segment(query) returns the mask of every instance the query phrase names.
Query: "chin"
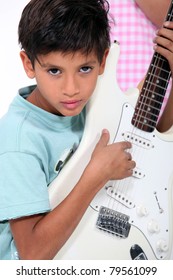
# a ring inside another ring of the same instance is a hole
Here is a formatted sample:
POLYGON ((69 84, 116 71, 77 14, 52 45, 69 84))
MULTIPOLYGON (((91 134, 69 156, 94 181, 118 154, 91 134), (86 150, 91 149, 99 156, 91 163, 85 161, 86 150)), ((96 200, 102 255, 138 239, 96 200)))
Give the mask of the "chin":
POLYGON ((81 112, 82 111, 77 111, 79 112, 70 112, 63 115, 63 116, 67 117, 71 117, 79 115, 81 112))
POLYGON ((67 110, 64 112, 62 112, 62 115, 68 117, 68 116, 71 117, 76 116, 80 114, 82 112, 83 108, 79 108, 81 109, 73 110, 67 110))

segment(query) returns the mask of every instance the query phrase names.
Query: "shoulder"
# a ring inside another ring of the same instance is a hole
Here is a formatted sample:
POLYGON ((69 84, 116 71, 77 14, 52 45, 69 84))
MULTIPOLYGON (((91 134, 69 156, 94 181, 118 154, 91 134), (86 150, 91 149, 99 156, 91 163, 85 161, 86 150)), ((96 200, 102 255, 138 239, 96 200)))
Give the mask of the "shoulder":
POLYGON ((0 119, 0 131, 1 135, 0 142, 0 153, 12 151, 20 152, 24 152, 29 149, 30 145, 30 143, 34 143, 34 139, 38 138, 39 122, 35 116, 34 120, 34 115, 31 110, 26 107, 22 104, 18 103, 18 95, 13 101, 9 108, 8 112, 0 119))
POLYGON ((16 110, 11 110, 9 107, 9 111, 0 119, 0 131, 1 135, 0 142, 0 151, 4 146, 8 147, 8 149, 16 150, 17 148, 17 135, 23 122, 26 117, 26 112, 22 110, 21 111, 14 109, 16 110))

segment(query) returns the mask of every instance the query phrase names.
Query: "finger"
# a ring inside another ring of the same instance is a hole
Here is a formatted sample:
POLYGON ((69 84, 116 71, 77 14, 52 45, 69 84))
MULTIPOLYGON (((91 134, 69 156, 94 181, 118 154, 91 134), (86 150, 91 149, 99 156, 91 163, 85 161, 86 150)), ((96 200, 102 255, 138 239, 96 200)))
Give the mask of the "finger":
POLYGON ((131 169, 130 168, 127 172, 127 176, 132 176, 133 174, 133 170, 131 169))
POLYGON ((163 26, 166 28, 173 29, 173 22, 171 21, 167 21, 163 23, 163 26))
POLYGON ((173 31, 171 31, 170 39, 168 36, 167 38, 165 37, 159 36, 155 37, 153 41, 155 44, 160 46, 161 47, 165 48, 171 51, 173 51, 173 31))
POLYGON ((126 150, 131 148, 132 146, 133 145, 129 142, 127 141, 122 142, 123 144, 123 149, 126 150))
POLYGON ((132 146, 132 144, 130 142, 126 141, 125 144, 125 150, 127 150, 131 148, 132 146))
POLYGON ((132 160, 132 157, 130 153, 125 151, 125 153, 128 161, 129 159, 129 161, 132 160))
POLYGON ((110 135, 108 130, 104 129, 103 129, 100 139, 98 143, 98 145, 104 146, 108 146, 107 145, 109 141, 110 135))
POLYGON ((130 163, 130 168, 128 168, 126 174, 127 172, 127 176, 132 176, 133 174, 133 169, 134 169, 136 165, 134 161, 133 161, 131 165, 130 163))
POLYGON ((129 166, 128 164, 129 170, 133 170, 136 166, 136 162, 134 160, 130 160, 132 161, 129 161, 129 166))
POLYGON ((168 49, 165 47, 159 45, 155 45, 154 48, 154 50, 164 57, 169 61, 170 64, 173 58, 173 42, 171 47, 170 45, 170 49, 168 49), (172 52, 171 50, 172 48, 172 52))
POLYGON ((172 39, 172 35, 173 29, 163 28, 160 29, 156 31, 156 36, 162 37, 170 39, 172 39))

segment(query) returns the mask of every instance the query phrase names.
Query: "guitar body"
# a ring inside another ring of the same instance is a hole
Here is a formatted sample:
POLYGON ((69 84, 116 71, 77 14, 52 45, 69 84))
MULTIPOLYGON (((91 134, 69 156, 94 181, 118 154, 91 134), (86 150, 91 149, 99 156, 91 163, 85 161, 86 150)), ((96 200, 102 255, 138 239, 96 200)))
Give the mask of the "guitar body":
POLYGON ((99 79, 97 86, 93 95, 87 106, 86 121, 83 137, 81 142, 77 150, 71 159, 67 163, 58 176, 49 187, 49 195, 52 208, 56 207, 68 194, 73 188, 78 181, 89 160, 93 150, 101 134, 102 129, 107 128, 110 133, 110 143, 127 140, 132 143, 132 147, 131 154, 137 165, 135 169, 132 177, 117 181, 109 181, 95 197, 91 203, 81 221, 72 235, 54 259, 131 259, 130 250, 136 244, 142 248, 148 259, 170 259, 173 245, 172 219, 173 160, 173 131, 169 129, 169 133, 159 133, 156 129, 151 133, 143 131, 133 126, 131 121, 133 116, 139 93, 138 89, 133 89, 123 94, 115 81, 116 67, 119 55, 119 44, 113 44, 108 57, 105 72, 99 79))

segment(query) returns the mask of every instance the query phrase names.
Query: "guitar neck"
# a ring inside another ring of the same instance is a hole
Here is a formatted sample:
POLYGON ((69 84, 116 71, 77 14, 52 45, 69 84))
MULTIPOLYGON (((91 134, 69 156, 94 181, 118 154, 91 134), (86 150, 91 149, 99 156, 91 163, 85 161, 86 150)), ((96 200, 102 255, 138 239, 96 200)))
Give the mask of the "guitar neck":
MULTIPOLYGON (((147 132, 151 132, 155 129, 166 92, 169 82, 171 75, 169 64, 166 58, 156 52, 154 52, 144 83, 136 105, 134 114, 132 120, 132 124, 139 129, 147 132)), ((173 1, 172 1, 166 17, 165 21, 173 21, 173 1)))

